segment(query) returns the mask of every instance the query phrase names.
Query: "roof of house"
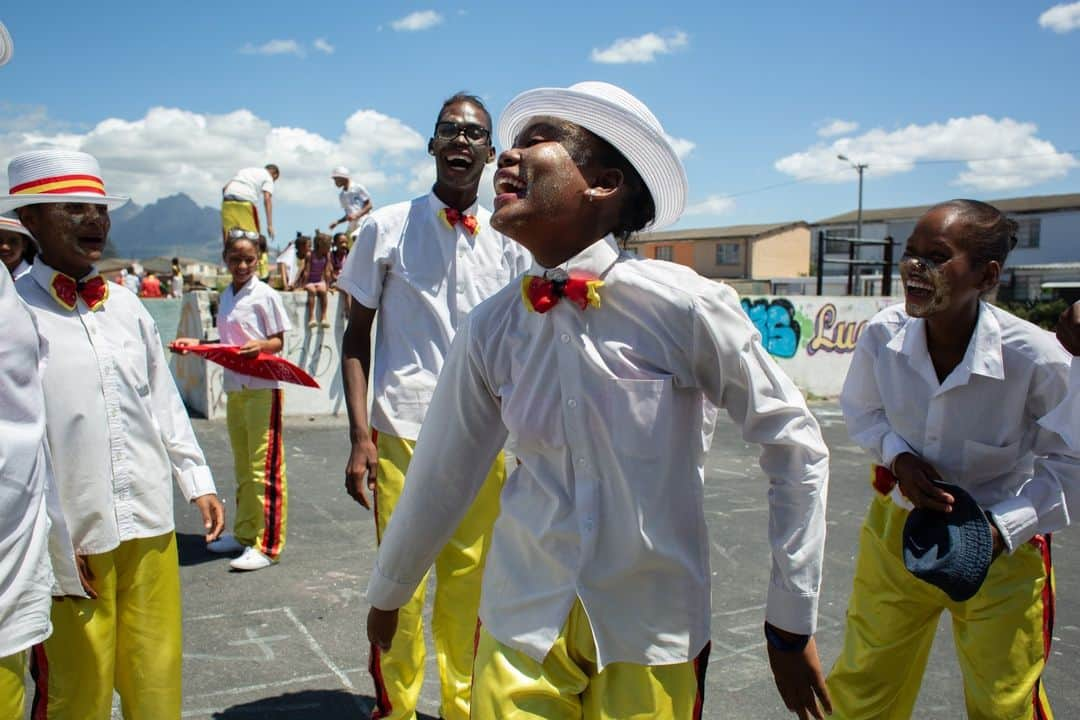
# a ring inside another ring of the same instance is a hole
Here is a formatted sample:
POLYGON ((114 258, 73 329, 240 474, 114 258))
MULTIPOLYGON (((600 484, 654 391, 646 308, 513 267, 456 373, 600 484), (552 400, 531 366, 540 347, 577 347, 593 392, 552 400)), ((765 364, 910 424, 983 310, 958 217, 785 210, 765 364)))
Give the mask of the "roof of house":
POLYGON ((736 225, 732 226, 688 229, 636 234, 628 241, 633 244, 656 242, 706 240, 725 238, 746 238, 755 239, 778 232, 797 227, 810 227, 806 221, 799 220, 776 223, 736 225))
MULTIPOLYGON (((998 199, 985 201, 1006 213, 1026 213, 1080 209, 1080 193, 998 199)), ((918 218, 934 205, 875 209, 863 209, 862 222, 883 222, 893 220, 912 220, 918 218)), ((857 221, 857 209, 849 212, 823 219, 813 224, 817 225, 850 224, 857 221)))

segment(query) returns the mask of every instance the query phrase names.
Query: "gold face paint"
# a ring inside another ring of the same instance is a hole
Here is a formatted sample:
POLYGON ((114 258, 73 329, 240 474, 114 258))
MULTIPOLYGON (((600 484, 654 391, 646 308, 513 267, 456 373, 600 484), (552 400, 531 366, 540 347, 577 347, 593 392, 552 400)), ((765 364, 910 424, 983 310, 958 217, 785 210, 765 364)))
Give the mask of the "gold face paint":
POLYGON ((943 267, 929 259, 908 255, 901 260, 900 271, 905 291, 905 309, 909 316, 925 318, 943 310, 951 304, 951 287, 943 267))

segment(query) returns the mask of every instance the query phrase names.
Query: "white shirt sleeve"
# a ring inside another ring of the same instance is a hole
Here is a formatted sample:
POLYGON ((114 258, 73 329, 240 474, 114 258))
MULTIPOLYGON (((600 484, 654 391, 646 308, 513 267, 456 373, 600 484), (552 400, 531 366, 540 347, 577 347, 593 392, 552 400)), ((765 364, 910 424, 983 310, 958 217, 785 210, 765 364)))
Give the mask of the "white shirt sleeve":
POLYGON ((378 309, 386 270, 386 260, 379 226, 375 219, 368 215, 357 232, 353 246, 350 251, 336 285, 347 292, 361 304, 371 309, 378 309))
POLYGON ((882 346, 875 327, 871 325, 858 339, 839 400, 851 440, 870 454, 878 463, 890 468, 896 457, 905 452, 918 455, 904 439, 894 431, 887 417, 874 372, 876 353, 882 346))
POLYGON ((267 337, 292 330, 285 306, 278 293, 271 288, 267 287, 268 292, 266 294, 267 302, 258 306, 260 319, 264 326, 263 331, 267 337))
POLYGON ((411 459, 405 482, 405 489, 382 540, 367 591, 367 598, 372 605, 383 610, 397 609, 407 602, 442 548, 450 538, 480 490, 489 469, 508 435, 500 414, 500 402, 485 380, 472 339, 472 323, 467 320, 454 339, 411 459))
POLYGON ((147 359, 147 373, 150 389, 150 400, 172 468, 172 473, 184 497, 189 502, 203 495, 217 493, 212 474, 199 445, 167 362, 157 328, 147 314, 140 318, 140 330, 146 347, 147 359))
POLYGON ((825 511, 829 470, 829 454, 818 425, 797 388, 765 351, 755 330, 729 289, 720 285, 717 291, 700 295, 695 302, 691 357, 693 377, 711 402, 725 409, 733 420, 741 426, 744 441, 761 444, 760 465, 769 478, 769 535, 773 561, 765 618, 775 626, 793 633, 811 634, 815 631, 825 536, 825 511))

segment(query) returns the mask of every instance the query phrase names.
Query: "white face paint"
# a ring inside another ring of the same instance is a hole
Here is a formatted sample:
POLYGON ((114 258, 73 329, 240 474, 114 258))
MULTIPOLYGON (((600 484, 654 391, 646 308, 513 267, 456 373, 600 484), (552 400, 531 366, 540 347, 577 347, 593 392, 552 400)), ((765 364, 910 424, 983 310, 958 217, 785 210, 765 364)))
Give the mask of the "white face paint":
POLYGON ((900 271, 905 292, 905 309, 909 316, 916 317, 928 317, 948 307, 951 301, 951 286, 942 266, 929 259, 907 254, 900 262, 900 271))

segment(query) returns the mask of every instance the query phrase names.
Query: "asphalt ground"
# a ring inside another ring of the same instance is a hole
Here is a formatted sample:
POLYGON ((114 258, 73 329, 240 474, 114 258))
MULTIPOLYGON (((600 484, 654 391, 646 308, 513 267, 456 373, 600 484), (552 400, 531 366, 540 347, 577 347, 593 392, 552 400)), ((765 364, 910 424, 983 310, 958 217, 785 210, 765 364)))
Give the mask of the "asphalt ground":
MULTIPOLYGON (((348 443, 343 419, 287 419, 285 430, 289 491, 288 542, 279 565, 245 575, 229 571, 228 560, 204 551, 198 514, 177 497, 177 519, 184 598, 184 719, 286 718, 327 720, 366 718, 373 701, 364 628, 367 606, 363 594, 374 557, 375 540, 372 516, 346 496, 342 483, 348 443)), ((743 442, 735 426, 722 419, 706 467, 706 507, 712 545, 713 593, 712 651, 706 681, 704 715, 708 718, 790 718, 778 697, 767 665, 761 626, 770 563, 767 539, 767 482, 757 464, 757 449, 743 442)), ((861 522, 871 497, 867 457, 850 443, 836 403, 813 404, 832 452, 832 475, 828 511, 828 535, 817 641, 824 668, 830 667, 839 653, 861 522)), ((1080 530, 1070 529, 1054 537, 1058 598, 1052 657, 1043 679, 1057 718, 1080 718, 1080 575, 1076 558, 1080 555, 1080 530)), ((963 691, 947 614, 943 614, 915 713, 915 718, 964 718, 963 691)), ((231 518, 233 505, 232 461, 224 422, 194 421, 231 518)), ((433 718, 439 711, 434 659, 429 658, 421 709, 433 718)))

